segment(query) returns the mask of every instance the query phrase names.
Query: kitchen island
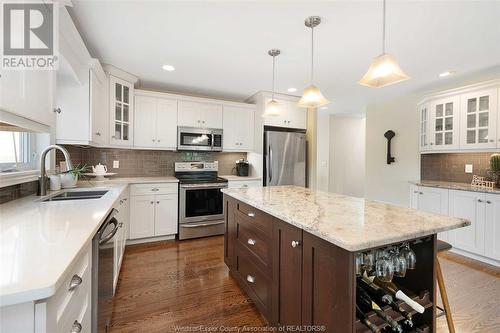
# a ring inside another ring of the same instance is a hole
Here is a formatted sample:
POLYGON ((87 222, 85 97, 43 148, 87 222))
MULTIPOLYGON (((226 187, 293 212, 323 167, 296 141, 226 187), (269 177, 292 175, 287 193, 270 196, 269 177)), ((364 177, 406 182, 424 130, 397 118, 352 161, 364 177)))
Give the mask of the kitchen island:
MULTIPOLYGON (((407 242, 417 257, 416 269, 408 270, 405 277, 394 277, 393 281, 415 301, 425 307, 425 311, 421 314, 406 308, 413 315, 415 327, 424 332, 435 332, 435 315, 436 233, 469 225, 469 221, 424 212, 360 198, 354 198, 331 193, 317 192, 305 188, 293 186, 279 186, 241 189, 224 189, 226 229, 225 238, 225 261, 232 275, 252 299, 262 314, 272 326, 303 326, 328 332, 371 332, 356 316, 356 288, 357 284, 355 258, 360 254, 390 246, 400 246, 407 242)), ((368 318, 381 330, 388 325, 373 313, 369 313, 368 318)), ((388 306, 382 309, 396 320, 403 320, 388 306)))

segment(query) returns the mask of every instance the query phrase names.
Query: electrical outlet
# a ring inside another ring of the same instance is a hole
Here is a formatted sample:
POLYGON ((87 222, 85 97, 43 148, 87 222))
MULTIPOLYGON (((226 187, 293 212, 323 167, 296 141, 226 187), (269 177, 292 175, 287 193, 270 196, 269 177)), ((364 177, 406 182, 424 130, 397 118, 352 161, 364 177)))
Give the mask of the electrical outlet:
POLYGON ((465 164, 465 173, 473 173, 473 165, 471 164, 465 164))
POLYGON ((113 167, 114 169, 118 169, 119 167, 119 161, 118 160, 114 160, 113 163, 113 167))

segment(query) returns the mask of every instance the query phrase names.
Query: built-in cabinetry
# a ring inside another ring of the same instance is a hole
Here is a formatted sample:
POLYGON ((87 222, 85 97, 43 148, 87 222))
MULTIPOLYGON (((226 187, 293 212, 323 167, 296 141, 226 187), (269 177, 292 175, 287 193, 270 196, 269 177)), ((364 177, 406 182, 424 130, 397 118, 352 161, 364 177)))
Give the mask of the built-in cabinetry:
POLYGON ((177 183, 161 183, 157 184, 135 184, 130 186, 130 216, 129 239, 137 239, 161 236, 168 236, 177 234, 178 220, 177 221, 178 211, 178 187, 177 183))
POLYGON ((122 262, 125 249, 125 244, 128 237, 128 232, 130 221, 129 192, 128 187, 121 195, 114 207, 118 212, 115 217, 118 220, 119 224, 118 223, 119 228, 114 238, 114 242, 113 275, 113 292, 115 293, 122 262))
POLYGON ((160 149, 175 150, 177 146, 177 100, 152 96, 147 93, 143 94, 139 91, 136 91, 135 102, 135 124, 137 124, 134 133, 134 147, 141 148, 153 148, 160 149))
POLYGON ((243 188, 254 187, 258 187, 262 186, 262 180, 234 180, 230 179, 232 180, 228 180, 228 188, 243 188))
MULTIPOLYGON (((307 129, 307 109, 296 107, 296 102, 292 100, 280 99, 279 97, 274 99, 279 102, 280 115, 273 117, 268 117, 264 118, 264 125, 280 127, 288 128, 301 129, 307 129)), ((265 103, 269 102, 272 99, 268 98, 265 98, 265 103)))
POLYGON ((223 151, 251 151, 254 147, 254 122, 255 110, 253 106, 246 107, 238 106, 224 105, 223 110, 223 151))
POLYGON ((109 80, 110 112, 110 130, 111 136, 110 141, 110 145, 131 147, 133 145, 134 115, 134 88, 133 84, 114 76, 110 76, 109 80))
POLYGON ((421 152, 484 150, 488 151, 500 148, 500 116, 498 98, 500 86, 500 80, 496 80, 442 92, 425 97, 418 106, 419 118, 419 144, 421 152))
POLYGON ((422 186, 410 185, 410 206, 413 208, 433 213, 438 213, 469 220, 472 225, 458 229, 438 234, 438 238, 450 243, 453 245, 455 251, 473 258, 497 265, 500 265, 500 194, 490 193, 484 193, 473 191, 455 190, 422 186))
POLYGON ((222 104, 188 101, 183 100, 179 101, 178 110, 178 126, 189 127, 216 128, 221 129, 223 124, 222 104))

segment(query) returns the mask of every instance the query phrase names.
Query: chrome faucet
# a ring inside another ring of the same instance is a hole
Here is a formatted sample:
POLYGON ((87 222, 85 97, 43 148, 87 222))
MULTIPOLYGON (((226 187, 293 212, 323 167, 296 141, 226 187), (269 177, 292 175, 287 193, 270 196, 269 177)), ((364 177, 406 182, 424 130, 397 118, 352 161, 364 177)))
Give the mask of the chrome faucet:
POLYGON ((57 145, 49 145, 42 151, 41 156, 41 162, 39 186, 39 196, 43 196, 47 194, 46 173, 45 164, 46 156, 48 152, 54 149, 60 150, 63 154, 65 159, 68 171, 73 169, 72 163, 68 151, 64 147, 57 145))

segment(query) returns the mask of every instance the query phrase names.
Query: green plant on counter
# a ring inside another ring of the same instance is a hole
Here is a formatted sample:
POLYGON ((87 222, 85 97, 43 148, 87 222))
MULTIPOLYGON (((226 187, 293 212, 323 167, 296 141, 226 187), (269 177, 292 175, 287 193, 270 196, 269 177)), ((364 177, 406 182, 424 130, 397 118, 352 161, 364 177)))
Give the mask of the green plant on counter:
POLYGON ((493 177, 496 182, 497 187, 500 187, 500 154, 492 154, 490 158, 490 171, 493 177))
POLYGON ((89 170, 89 165, 88 167, 85 163, 84 165, 79 164, 71 170, 68 170, 67 173, 71 173, 75 178, 80 178, 84 175, 82 174, 86 172, 89 170))

